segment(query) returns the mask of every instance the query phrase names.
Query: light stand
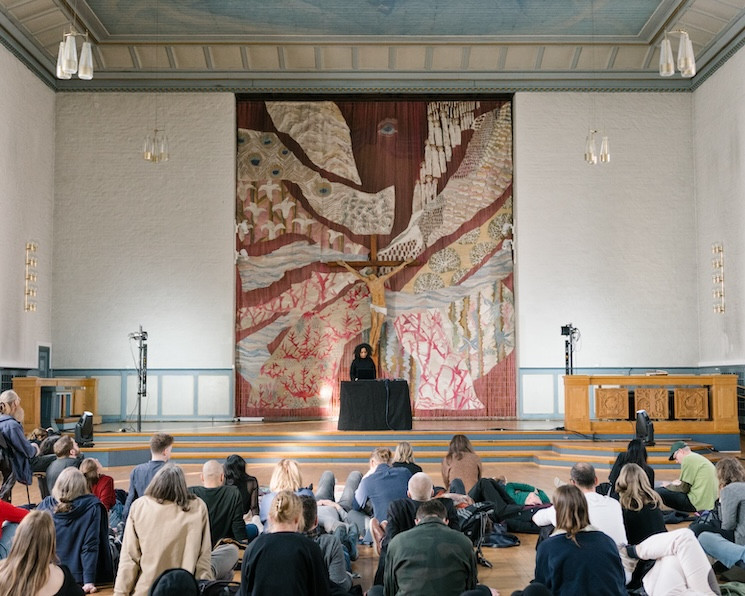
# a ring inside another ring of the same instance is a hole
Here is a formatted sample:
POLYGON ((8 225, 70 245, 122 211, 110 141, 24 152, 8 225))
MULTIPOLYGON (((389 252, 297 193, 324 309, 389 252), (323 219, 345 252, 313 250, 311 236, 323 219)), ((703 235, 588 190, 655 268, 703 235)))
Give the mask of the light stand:
POLYGON ((142 329, 142 325, 140 325, 139 332, 130 333, 128 338, 138 340, 138 350, 139 354, 138 373, 137 424, 137 432, 141 432, 141 413, 142 399, 147 396, 147 345, 148 333, 142 329))
POLYGON ((565 369, 566 375, 571 375, 574 373, 573 358, 576 342, 579 338, 579 330, 570 323, 561 327, 561 335, 565 337, 565 369))

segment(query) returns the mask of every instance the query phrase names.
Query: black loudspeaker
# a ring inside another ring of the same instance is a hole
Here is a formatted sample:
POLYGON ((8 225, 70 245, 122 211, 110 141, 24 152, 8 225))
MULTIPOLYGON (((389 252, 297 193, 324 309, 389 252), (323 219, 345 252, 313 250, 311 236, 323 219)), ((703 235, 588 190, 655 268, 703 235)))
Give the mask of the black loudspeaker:
POLYGON ((75 427, 75 440, 79 447, 94 447, 93 438, 93 416, 92 412, 85 411, 81 416, 75 427))
POLYGON ((638 410, 636 413, 636 438, 640 439, 646 445, 651 446, 655 446, 654 433, 654 426, 650 419, 646 410, 638 410))

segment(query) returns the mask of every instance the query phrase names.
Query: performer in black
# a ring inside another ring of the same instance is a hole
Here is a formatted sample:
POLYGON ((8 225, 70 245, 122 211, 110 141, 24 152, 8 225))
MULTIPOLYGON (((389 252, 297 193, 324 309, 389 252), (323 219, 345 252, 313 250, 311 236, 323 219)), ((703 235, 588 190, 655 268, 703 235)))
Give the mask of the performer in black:
POLYGON ((355 357, 350 367, 350 379, 354 381, 365 379, 376 379, 376 365, 371 357, 372 351, 371 346, 365 342, 356 346, 354 351, 355 357))

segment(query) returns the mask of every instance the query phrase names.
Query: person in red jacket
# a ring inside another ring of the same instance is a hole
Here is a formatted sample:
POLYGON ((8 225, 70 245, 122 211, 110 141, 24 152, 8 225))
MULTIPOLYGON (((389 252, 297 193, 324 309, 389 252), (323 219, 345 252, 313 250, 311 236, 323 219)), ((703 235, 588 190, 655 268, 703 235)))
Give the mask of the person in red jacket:
POLYGON ((0 500, 0 559, 5 559, 8 555, 15 532, 19 522, 29 513, 28 509, 16 507, 6 501, 0 500), (4 527, 2 526, 5 521, 10 523, 4 527))
POLYGON ((85 476, 89 491, 94 495, 98 497, 109 512, 116 503, 116 497, 114 487, 114 481, 112 477, 102 473, 102 467, 99 461, 94 458, 86 458, 81 463, 80 470, 85 476))

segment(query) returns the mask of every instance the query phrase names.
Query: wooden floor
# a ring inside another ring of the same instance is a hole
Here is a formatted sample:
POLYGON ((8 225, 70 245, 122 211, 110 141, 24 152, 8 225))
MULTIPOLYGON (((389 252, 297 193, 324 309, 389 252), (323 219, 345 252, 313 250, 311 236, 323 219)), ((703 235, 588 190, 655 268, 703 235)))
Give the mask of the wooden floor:
MULTIPOLYGON (((492 570, 479 566, 479 578, 481 582, 500 591, 504 595, 509 595, 514 590, 524 587, 533 577, 535 557, 535 536, 521 534, 521 546, 505 549, 484 549, 486 558, 493 564, 492 570)), ((554 478, 558 476, 566 481, 568 474, 568 469, 530 464, 487 464, 483 467, 485 476, 495 477, 503 474, 509 481, 524 482, 543 488, 550 496, 554 490, 554 478)), ((370 587, 377 564, 377 559, 371 547, 361 546, 359 560, 353 563, 354 570, 362 576, 359 581, 364 591, 370 587)), ((317 483, 326 466, 318 464, 303 464, 302 469, 304 483, 317 483)), ((128 489, 130 467, 117 467, 105 470, 115 479, 116 488, 128 489)), ((249 472, 257 477, 261 485, 268 485, 273 465, 265 464, 250 468, 249 472)), ((188 485, 199 485, 200 465, 183 465, 188 485)), ((335 465, 333 470, 341 483, 355 466, 351 465, 335 465)), ((25 503, 27 499, 24 486, 16 485, 12 498, 15 504, 25 503)), ((439 465, 425 463, 422 467, 437 482, 441 482, 439 465)), ((677 478, 676 470, 659 470, 655 476, 660 480, 677 478)), ((30 492, 31 502, 39 502, 38 490, 35 485, 30 492)), ((101 589, 99 593, 103 595, 113 594, 113 589, 109 586, 101 589)), ((600 481, 607 479, 607 473, 599 472, 600 481)))

